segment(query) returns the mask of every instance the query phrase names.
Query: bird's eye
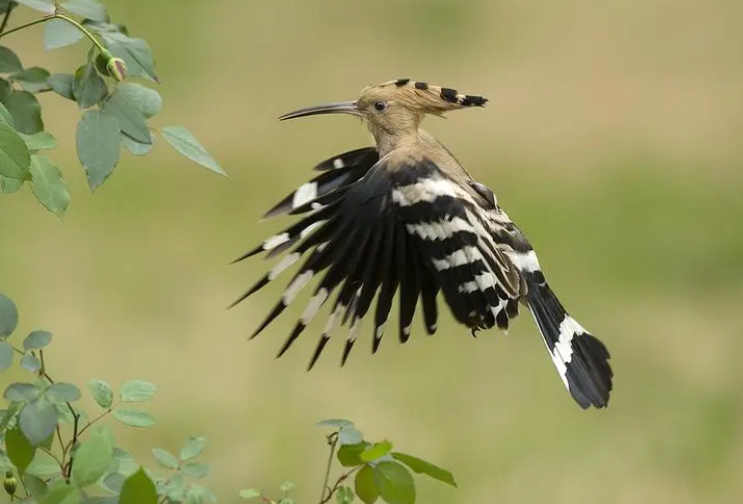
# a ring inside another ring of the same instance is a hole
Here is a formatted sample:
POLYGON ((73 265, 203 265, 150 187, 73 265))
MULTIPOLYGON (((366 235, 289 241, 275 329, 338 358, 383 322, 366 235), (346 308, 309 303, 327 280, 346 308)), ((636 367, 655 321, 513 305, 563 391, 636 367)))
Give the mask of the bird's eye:
POLYGON ((379 112, 384 112, 387 108, 387 103, 384 101, 378 101, 374 103, 374 108, 379 112))

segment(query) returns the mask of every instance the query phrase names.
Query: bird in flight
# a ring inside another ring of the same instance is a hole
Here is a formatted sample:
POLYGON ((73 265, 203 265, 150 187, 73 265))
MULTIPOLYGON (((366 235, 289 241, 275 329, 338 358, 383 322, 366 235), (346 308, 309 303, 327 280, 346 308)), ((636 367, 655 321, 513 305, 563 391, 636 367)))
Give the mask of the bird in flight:
POLYGON ((419 127, 426 114, 439 116, 454 110, 484 106, 488 99, 404 78, 365 87, 356 100, 303 108, 279 117, 283 120, 323 114, 347 114, 363 119, 377 144, 339 154, 314 166, 320 173, 284 198, 263 216, 302 215, 300 220, 262 243, 234 262, 265 252, 271 258, 286 252, 274 267, 232 305, 237 304, 267 285, 300 259, 306 258, 286 287, 278 303, 250 338, 255 337, 283 312, 315 277, 320 278, 302 315, 277 356, 283 355, 329 300, 332 307, 308 368, 313 368, 337 326, 351 323, 340 363, 345 364, 376 297, 373 313, 372 352, 376 352, 382 339, 396 292, 399 300, 399 340, 404 343, 410 338, 413 316, 420 301, 426 333, 436 333, 438 316, 437 298, 440 293, 455 319, 473 333, 495 327, 506 331, 523 303, 532 315, 559 376, 576 402, 583 408, 607 406, 613 379, 607 347, 567 313, 547 282, 531 244, 502 208, 491 189, 473 179, 444 145, 419 127))

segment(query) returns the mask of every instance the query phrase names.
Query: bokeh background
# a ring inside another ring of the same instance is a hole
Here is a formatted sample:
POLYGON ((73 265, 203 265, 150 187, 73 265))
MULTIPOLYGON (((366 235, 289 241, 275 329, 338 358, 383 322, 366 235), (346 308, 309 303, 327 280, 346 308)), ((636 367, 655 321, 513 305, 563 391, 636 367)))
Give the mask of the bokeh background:
MULTIPOLYGON (((29 192, 0 198, 0 288, 20 305, 22 331, 45 327, 56 334, 49 361, 54 377, 82 384, 96 376, 117 385, 133 377, 156 382, 159 393, 150 408, 161 424, 142 433, 118 428, 119 439, 150 466, 152 445, 177 450, 187 435, 204 435, 211 441, 204 459, 214 467, 207 482, 224 502, 235 502, 240 487, 274 488, 285 479, 295 481, 297 502, 316 502, 326 456, 324 433, 313 424, 326 417, 350 417, 371 440, 389 436, 398 449, 419 455, 454 471, 459 490, 420 480, 418 502, 731 503, 743 500, 743 225, 743 29, 743 3, 733 0, 546 1, 542 0, 326 0, 107 1, 112 17, 152 43, 166 106, 156 125, 186 124, 231 174, 230 181, 191 165, 161 142, 146 159, 126 155, 110 180, 91 196, 74 152, 75 104, 45 95, 45 124, 62 142, 53 158, 63 166, 73 203, 63 223, 37 205, 29 192), (275 116, 302 106, 354 97, 364 85, 405 76, 490 97, 489 107, 428 120, 425 127, 445 142, 474 176, 494 189, 501 203, 532 239, 552 284, 574 316, 608 343, 617 380, 609 410, 583 412, 567 395, 528 315, 506 335, 492 331, 473 339, 446 314, 436 337, 424 336, 420 322, 411 342, 401 347, 393 330, 372 359, 369 327, 346 368, 338 369, 342 331, 311 375, 304 371, 322 322, 315 323, 281 361, 273 357, 303 309, 304 298, 256 341, 245 340, 283 290, 281 281, 232 311, 224 308, 270 265, 258 259, 237 265, 227 264, 290 220, 257 222, 262 212, 311 175, 310 168, 325 157, 370 143, 366 130, 349 118, 325 117, 280 124, 275 116)), ((44 54, 38 29, 7 40, 26 62, 68 72, 83 60, 85 46, 44 54)))

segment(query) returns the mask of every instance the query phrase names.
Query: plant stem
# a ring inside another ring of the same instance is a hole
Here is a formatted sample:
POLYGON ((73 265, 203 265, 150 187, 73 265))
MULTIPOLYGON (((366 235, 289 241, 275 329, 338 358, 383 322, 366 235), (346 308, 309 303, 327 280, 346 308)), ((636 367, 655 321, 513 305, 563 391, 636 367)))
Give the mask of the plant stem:
POLYGON ((43 17, 16 27, 4 32, 0 33, 0 38, 4 37, 11 34, 29 27, 33 26, 37 24, 43 23, 55 17, 54 15, 49 15, 43 17))
POLYGON ((329 481, 333 458, 338 441, 339 437, 337 432, 328 435, 327 440, 330 447, 330 451, 324 479, 321 493, 320 498, 320 503, 327 502, 326 494, 329 490, 329 481))
MULTIPOLYGON (((58 19, 63 20, 73 25, 85 35, 96 47, 103 56, 107 58, 112 58, 111 54, 92 33, 76 20, 64 14, 59 13, 55 13, 37 19, 14 28, 4 32, 0 30, 0 38, 35 25, 46 22, 52 19, 58 19)), ((4 27, 6 21, 4 19, 3 25, 4 27)), ((7 20, 7 14, 5 19, 7 20)))
MULTIPOLYGON (((73 438, 63 452, 63 461, 65 456, 66 457, 68 450, 74 447, 77 441, 79 434, 78 430, 80 417, 69 402, 65 402, 70 411, 74 419, 73 426, 73 438)), ((53 385, 55 383, 46 370, 43 348, 38 351, 41 364, 40 374, 53 385)), ((64 466, 62 469, 66 481, 69 482, 69 477, 71 473, 73 461, 71 456, 68 465, 68 469, 65 474, 64 466)))
POLYGON ((10 15, 15 6, 16 5, 11 2, 9 2, 4 16, 1 24, 0 25, 0 33, 4 32, 10 17, 10 15))
POLYGON ((318 504, 325 504, 330 501, 332 497, 335 493, 340 487, 343 482, 354 473, 364 467, 364 465, 360 465, 355 467, 346 473, 342 474, 335 483, 332 488, 329 488, 329 492, 318 504))
POLYGON ((104 411, 91 421, 90 421, 84 426, 79 430, 78 437, 82 435, 85 431, 106 416, 111 413, 116 406, 120 403, 118 402, 114 404, 108 409, 104 411))

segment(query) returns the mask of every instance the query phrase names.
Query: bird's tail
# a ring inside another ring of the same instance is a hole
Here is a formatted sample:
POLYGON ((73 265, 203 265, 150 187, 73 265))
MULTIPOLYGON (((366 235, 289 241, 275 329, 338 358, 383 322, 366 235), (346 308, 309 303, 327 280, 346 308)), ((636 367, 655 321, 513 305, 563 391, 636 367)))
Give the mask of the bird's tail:
POLYGON ((591 406, 602 408, 607 406, 612 385, 613 372, 608 362, 610 355, 605 345, 597 338, 591 334, 569 315, 547 283, 544 276, 538 266, 534 252, 530 251, 534 261, 528 261, 530 267, 521 268, 528 289, 525 300, 538 326, 546 346, 561 378, 576 402, 585 409, 591 406))

